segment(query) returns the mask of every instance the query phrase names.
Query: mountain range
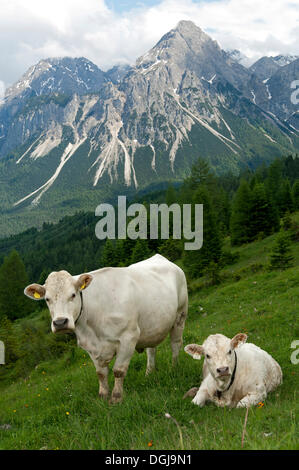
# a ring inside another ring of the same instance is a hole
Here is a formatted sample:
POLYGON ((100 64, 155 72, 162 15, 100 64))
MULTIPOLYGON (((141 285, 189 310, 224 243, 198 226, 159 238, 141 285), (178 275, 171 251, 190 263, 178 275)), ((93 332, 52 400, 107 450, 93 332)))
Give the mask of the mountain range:
POLYGON ((200 156, 206 159, 217 173, 231 172, 236 173, 245 168, 254 168, 263 162, 267 164, 276 157, 299 152, 299 122, 298 105, 291 101, 292 83, 299 78, 299 57, 292 56, 263 57, 249 67, 242 65, 238 51, 227 52, 191 21, 181 21, 176 27, 164 35, 156 45, 137 60, 134 66, 116 66, 105 73, 86 58, 54 58, 42 60, 27 71, 19 81, 8 89, 0 105, 0 188, 1 212, 0 233, 4 235, 50 220, 56 220, 79 209, 94 210, 98 203, 112 199, 116 194, 133 193, 150 185, 182 179, 187 175, 193 162, 200 156))

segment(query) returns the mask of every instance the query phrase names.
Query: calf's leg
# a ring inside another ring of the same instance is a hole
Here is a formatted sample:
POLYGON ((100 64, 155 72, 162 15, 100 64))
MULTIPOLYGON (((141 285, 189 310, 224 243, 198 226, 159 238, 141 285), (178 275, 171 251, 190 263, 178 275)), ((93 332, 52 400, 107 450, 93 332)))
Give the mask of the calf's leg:
POLYGON ((252 392, 251 392, 246 395, 238 402, 237 407, 238 408, 244 407, 248 407, 256 405, 260 402, 261 402, 266 399, 267 394, 266 389, 264 386, 260 386, 256 391, 252 392))

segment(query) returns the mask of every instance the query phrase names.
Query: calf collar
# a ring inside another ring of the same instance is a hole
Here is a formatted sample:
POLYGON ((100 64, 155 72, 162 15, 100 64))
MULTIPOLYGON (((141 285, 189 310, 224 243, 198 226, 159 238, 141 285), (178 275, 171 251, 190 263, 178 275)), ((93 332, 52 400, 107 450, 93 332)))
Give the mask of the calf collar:
POLYGON ((82 291, 80 291, 81 305, 80 313, 79 314, 75 322, 75 326, 76 325, 82 313, 83 309, 83 298, 82 291))
POLYGON ((216 394, 218 399, 220 399, 223 393, 229 390, 233 383, 235 379, 235 375, 237 366, 237 355, 235 351, 234 350, 235 356, 235 364, 234 368, 229 385, 227 389, 222 391, 216 390, 216 394))

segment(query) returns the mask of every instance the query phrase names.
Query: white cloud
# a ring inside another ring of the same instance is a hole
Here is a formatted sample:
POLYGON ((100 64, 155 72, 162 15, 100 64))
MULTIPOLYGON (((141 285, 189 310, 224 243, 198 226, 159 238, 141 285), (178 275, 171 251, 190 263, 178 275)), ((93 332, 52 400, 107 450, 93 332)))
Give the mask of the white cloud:
POLYGON ((197 2, 190 0, 163 0, 157 5, 148 8, 144 3, 132 10, 118 14, 108 8, 103 0, 9 0, 0 0, 0 42, 1 46, 0 67, 0 79, 9 84, 15 81, 32 65, 42 58, 57 56, 84 56, 105 70, 117 63, 127 62, 132 63, 156 43, 162 35, 172 28, 182 19, 192 20, 225 48, 237 48, 253 59, 263 55, 283 53, 299 53, 298 0, 225 0, 201 1, 197 2))

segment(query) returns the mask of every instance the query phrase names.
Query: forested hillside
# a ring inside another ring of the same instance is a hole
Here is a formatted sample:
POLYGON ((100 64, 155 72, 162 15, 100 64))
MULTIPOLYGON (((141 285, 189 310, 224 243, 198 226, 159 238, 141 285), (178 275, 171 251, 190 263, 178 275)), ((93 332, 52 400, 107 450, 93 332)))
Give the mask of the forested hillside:
POLYGON ((228 261, 229 255, 222 247, 226 237, 230 237, 232 245, 238 245, 266 236, 279 230, 280 226, 279 219, 299 209, 299 157, 288 156, 284 159, 277 159, 269 167, 261 166, 255 171, 247 171, 238 176, 232 175, 216 176, 210 169, 207 163, 201 159, 194 165, 190 176, 184 180, 183 184, 174 186, 170 184, 168 188, 137 196, 134 201, 129 199, 127 203, 136 202, 144 203, 148 207, 150 203, 177 203, 181 205, 189 203, 204 203, 204 243, 202 249, 196 252, 183 252, 183 241, 175 240, 140 240, 134 241, 129 239, 103 242, 95 237, 95 225, 99 219, 92 213, 78 213, 74 216, 65 217, 57 224, 44 224, 41 230, 32 228, 22 233, 0 240, 0 266, 14 249, 18 252, 24 264, 30 282, 43 282, 52 270, 66 269, 73 274, 96 269, 105 266, 123 266, 147 257, 158 251, 173 261, 183 256, 186 269, 190 276, 199 275, 212 261, 220 266, 228 261))

